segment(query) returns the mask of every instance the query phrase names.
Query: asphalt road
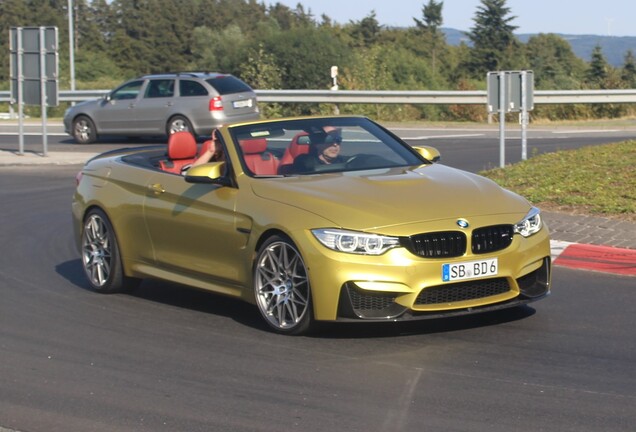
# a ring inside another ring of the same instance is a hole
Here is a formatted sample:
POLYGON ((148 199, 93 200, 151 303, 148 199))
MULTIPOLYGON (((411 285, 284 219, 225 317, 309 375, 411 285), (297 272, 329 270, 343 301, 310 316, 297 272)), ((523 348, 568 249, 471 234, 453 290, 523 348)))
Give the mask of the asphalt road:
MULTIPOLYGON (((267 332, 255 307, 230 299, 155 281, 146 281, 133 294, 101 295, 88 290, 71 232, 70 203, 77 166, 1 167, 0 172, 0 225, 0 427, 26 431, 317 431, 539 431, 633 431, 636 420, 636 337, 633 332, 633 318, 636 313, 633 278, 554 268, 553 295, 528 307, 477 316, 394 325, 328 325, 311 337, 284 337, 267 332)), ((453 146, 469 145, 448 137, 447 158, 454 157, 453 146)))
MULTIPOLYGON (((391 130, 411 144, 416 145, 430 145, 438 148, 442 155, 442 163, 469 171, 475 172, 500 166, 500 149, 499 130, 497 125, 491 125, 475 128, 465 127, 431 128, 424 125, 420 127, 406 127, 388 125, 391 130)), ((556 127, 530 126, 527 135, 527 157, 542 153, 577 148, 582 146, 595 145, 632 139, 636 139, 636 122, 632 125, 608 126, 603 128, 579 126, 575 127, 563 126, 556 127)), ((165 144, 166 139, 161 137, 137 139, 133 140, 117 137, 106 137, 98 143, 87 145, 76 144, 73 139, 64 133, 61 125, 52 124, 47 127, 47 151, 97 153, 117 148, 158 144, 165 144)), ((508 124, 505 136, 505 163, 514 163, 521 160, 521 134, 519 125, 508 124)), ((0 150, 17 151, 19 147, 17 136, 17 124, 0 122, 0 150)), ((41 134, 42 125, 30 124, 24 129, 24 151, 43 152, 43 140, 41 134)))

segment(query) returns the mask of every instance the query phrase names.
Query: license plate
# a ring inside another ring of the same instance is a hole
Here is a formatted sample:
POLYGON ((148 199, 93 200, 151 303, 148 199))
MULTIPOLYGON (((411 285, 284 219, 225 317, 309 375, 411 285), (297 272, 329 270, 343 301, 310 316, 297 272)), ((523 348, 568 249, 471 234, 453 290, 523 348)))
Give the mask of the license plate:
POLYGON ((461 280, 485 277, 497 275, 498 271, 498 261, 496 257, 492 259, 480 260, 476 261, 462 262, 442 265, 442 279, 444 282, 461 280))
POLYGON ((252 105, 252 100, 250 99, 245 100, 233 101, 233 106, 234 108, 238 108, 251 107, 252 105))

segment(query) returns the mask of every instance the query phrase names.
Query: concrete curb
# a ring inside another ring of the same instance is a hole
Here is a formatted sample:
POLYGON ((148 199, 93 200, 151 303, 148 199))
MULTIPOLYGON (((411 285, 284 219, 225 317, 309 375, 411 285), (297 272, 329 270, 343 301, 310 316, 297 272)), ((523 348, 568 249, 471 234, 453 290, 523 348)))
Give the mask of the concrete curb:
POLYGON ((551 240, 551 252, 553 263, 556 266, 600 272, 628 276, 636 276, 636 250, 616 247, 574 243, 555 240, 551 240))

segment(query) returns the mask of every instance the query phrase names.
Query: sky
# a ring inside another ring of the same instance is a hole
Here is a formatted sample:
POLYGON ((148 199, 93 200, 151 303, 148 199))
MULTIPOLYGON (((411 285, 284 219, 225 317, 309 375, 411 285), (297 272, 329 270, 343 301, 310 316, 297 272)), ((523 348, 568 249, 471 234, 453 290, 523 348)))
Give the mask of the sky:
MULTIPOLYGON (((579 35, 628 36, 636 36, 636 0, 507 0, 506 5, 510 10, 510 15, 517 17, 510 23, 518 27, 515 33, 555 33, 579 35)), ((429 0, 264 0, 265 4, 281 3, 293 9, 300 3, 306 11, 309 10, 319 22, 322 14, 329 16, 334 21, 341 24, 362 20, 375 10, 376 18, 381 25, 409 27, 414 26, 413 17, 422 20, 422 8, 429 0)), ((463 31, 469 31, 474 24, 475 13, 481 4, 481 0, 443 0, 443 26, 463 31)))

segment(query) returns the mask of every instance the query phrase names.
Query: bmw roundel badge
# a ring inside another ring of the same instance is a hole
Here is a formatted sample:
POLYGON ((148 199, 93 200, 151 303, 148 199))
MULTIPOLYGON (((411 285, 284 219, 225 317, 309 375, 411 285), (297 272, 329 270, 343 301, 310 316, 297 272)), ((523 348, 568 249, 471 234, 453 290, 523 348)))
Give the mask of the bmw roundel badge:
POLYGON ((467 220, 463 219, 458 219, 456 222, 459 227, 465 229, 469 227, 469 224, 467 220))

